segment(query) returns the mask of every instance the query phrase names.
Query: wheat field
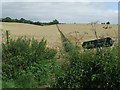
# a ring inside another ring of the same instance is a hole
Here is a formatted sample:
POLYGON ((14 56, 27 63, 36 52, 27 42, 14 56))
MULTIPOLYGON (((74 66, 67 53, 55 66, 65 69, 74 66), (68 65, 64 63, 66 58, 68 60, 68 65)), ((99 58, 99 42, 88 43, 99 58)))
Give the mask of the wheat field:
POLYGON ((62 31, 67 38, 75 44, 76 43, 80 46, 81 46, 83 42, 96 39, 99 38, 111 37, 114 41, 115 39, 115 42, 118 42, 118 27, 117 25, 113 25, 97 24, 65 24, 63 25, 59 25, 60 30, 62 31), (105 27, 109 27, 107 29, 103 28, 105 27), (95 36, 95 32, 96 30, 96 34, 95 36))
MULTIPOLYGON (((5 31, 8 30, 9 30, 11 34, 11 38, 12 38, 16 39, 15 38, 23 36, 28 36, 26 37, 30 38, 34 37, 36 40, 40 41, 43 37, 47 40, 47 46, 51 48, 57 48, 61 49, 62 47, 62 43, 61 36, 56 26, 57 25, 40 26, 28 24, 20 23, 9 23, 3 22, 2 25, 1 32, 2 30, 3 42, 5 38, 5 31)), ((58 26, 65 36, 75 44, 77 43, 80 47, 82 43, 82 42, 92 40, 99 38, 108 37, 110 37, 117 42, 118 42, 118 26, 116 25, 111 25, 111 24, 107 26, 109 28, 105 29, 105 26, 106 28, 105 24, 59 24, 58 26), (95 33, 96 30, 96 35, 95 33), (97 38, 96 36, 97 34, 97 38)))
MULTIPOLYGON (((9 30, 11 35, 11 39, 12 38, 16 39, 14 38, 25 36, 29 38, 33 38, 39 41, 41 41, 41 40, 43 37, 46 41, 47 39, 47 47, 54 48, 61 48, 62 46, 60 34, 57 29, 55 25, 47 26, 40 26, 28 24, 18 23, 2 23, 2 32, 6 32, 4 31, 9 30)), ((6 35, 3 35, 3 40, 5 36, 6 35)))

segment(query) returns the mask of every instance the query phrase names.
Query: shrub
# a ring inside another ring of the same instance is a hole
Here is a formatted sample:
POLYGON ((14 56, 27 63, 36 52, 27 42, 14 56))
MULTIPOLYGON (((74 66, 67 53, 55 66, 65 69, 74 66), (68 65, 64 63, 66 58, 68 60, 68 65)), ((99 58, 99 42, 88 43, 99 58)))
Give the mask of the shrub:
POLYGON ((79 53, 80 52, 76 49, 75 48, 71 49, 73 47, 71 43, 66 43, 71 45, 65 45, 68 46, 64 48, 67 48, 69 50, 68 53, 68 58, 70 62, 70 63, 69 67, 64 71, 66 72, 57 78, 57 82, 53 85, 53 87, 60 88, 112 88, 116 89, 120 88, 119 83, 120 85, 120 72, 119 65, 118 65, 120 62, 118 56, 118 52, 117 52, 119 48, 116 47, 112 48, 103 48, 102 54, 95 54, 87 52, 83 54, 79 53), (70 46, 72 47, 69 47, 70 46))
POLYGON ((106 22, 106 24, 110 24, 110 22, 106 22))
POLYGON ((10 86, 9 81, 10 83, 12 79, 13 80, 12 82, 16 83, 12 86, 21 88, 20 87, 26 88, 35 87, 33 86, 36 81, 38 85, 43 85, 47 83, 47 82, 50 78, 50 74, 53 74, 54 72, 54 64, 56 60, 55 61, 54 57, 56 54, 56 50, 46 48, 46 40, 42 39, 39 43, 37 40, 32 39, 32 40, 25 38, 19 38, 16 40, 10 40, 9 44, 3 44, 3 50, 2 55, 3 63, 3 74, 2 72, 3 77, 2 78, 4 82, 3 83, 4 87, 10 87, 9 84, 10 86), (32 82, 34 83, 29 83, 32 82), (33 76, 33 80, 32 78, 33 76), (5 84, 6 83, 8 84, 5 84))

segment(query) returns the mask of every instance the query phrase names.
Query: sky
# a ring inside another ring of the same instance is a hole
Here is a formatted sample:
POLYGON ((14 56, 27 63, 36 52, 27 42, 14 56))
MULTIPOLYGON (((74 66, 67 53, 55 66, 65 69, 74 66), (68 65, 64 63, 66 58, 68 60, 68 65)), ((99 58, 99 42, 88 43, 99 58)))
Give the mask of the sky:
POLYGON ((3 19, 4 17, 19 18, 17 19, 24 18, 30 20, 44 22, 49 22, 55 19, 62 23, 89 23, 97 21, 99 21, 99 23, 103 23, 109 21, 113 24, 118 24, 118 2, 2 2, 2 15, 3 19))

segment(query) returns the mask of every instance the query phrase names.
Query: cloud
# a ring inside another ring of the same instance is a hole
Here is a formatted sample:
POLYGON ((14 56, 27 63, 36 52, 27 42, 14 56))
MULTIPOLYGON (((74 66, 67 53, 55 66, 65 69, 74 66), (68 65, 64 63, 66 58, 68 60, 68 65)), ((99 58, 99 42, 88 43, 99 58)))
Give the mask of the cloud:
POLYGON ((107 3, 101 2, 97 3, 99 2, 94 3, 96 2, 66 2, 60 3, 62 2, 49 2, 45 3, 41 2, 13 2, 9 3, 3 3, 3 9, 2 7, 3 12, 3 14, 2 12, 3 17, 9 16, 13 18, 19 18, 23 17, 23 18, 32 20, 37 21, 45 22, 46 21, 52 21, 53 19, 57 19, 61 22, 68 23, 75 23, 73 22, 80 23, 87 23, 91 22, 96 21, 104 22, 109 21, 114 24, 117 24, 118 20, 117 22, 118 13, 117 10, 115 10, 109 9, 111 8, 107 6, 107 3))
POLYGON ((1 14, 2 10, 2 3, 0 3, 0 19, 2 16, 2 12, 1 14))
POLYGON ((119 2, 119 0, 2 0, 2 2, 119 2))

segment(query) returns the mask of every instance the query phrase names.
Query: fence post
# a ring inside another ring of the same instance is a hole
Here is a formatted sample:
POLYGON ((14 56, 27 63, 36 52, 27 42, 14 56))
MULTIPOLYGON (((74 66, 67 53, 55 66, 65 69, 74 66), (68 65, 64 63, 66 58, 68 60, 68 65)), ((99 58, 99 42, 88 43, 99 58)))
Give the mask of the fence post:
POLYGON ((10 31, 6 30, 6 32, 7 44, 9 43, 9 40, 11 36, 10 35, 10 31))

